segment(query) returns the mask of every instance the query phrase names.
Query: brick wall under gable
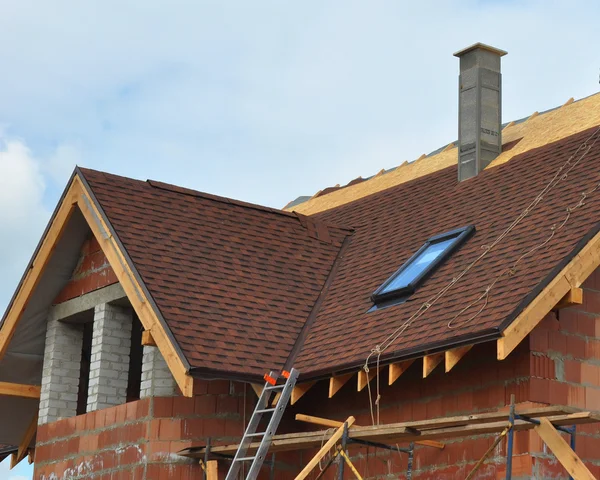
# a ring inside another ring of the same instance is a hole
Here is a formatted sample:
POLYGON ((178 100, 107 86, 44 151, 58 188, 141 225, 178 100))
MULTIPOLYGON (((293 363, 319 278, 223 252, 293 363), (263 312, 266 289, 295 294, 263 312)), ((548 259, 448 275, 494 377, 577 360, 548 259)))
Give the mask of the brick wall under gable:
POLYGON ((53 303, 58 304, 113 284, 117 283, 118 281, 114 272, 95 237, 91 234, 82 246, 78 263, 73 272, 70 280, 56 298, 53 303))

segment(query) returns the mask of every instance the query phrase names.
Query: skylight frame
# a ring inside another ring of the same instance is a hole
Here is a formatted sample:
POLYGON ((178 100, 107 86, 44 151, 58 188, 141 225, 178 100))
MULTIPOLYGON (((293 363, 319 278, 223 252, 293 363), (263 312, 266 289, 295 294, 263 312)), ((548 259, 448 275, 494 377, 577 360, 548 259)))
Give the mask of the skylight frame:
POLYGON ((464 227, 459 228, 440 234, 431 237, 395 272, 371 295, 371 299, 377 306, 398 299, 403 300, 414 293, 417 288, 427 279, 427 277, 455 252, 475 231, 475 226, 469 225, 464 227), (431 246, 449 239, 455 240, 448 247, 408 284, 388 292, 384 292, 388 285, 392 282, 418 259, 421 254, 431 246))

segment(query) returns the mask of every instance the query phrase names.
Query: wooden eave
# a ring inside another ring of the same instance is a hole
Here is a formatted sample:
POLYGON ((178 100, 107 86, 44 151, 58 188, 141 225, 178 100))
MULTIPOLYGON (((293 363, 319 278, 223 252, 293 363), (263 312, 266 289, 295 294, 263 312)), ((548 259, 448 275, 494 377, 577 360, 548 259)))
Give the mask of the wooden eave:
POLYGON ((94 236, 100 245, 143 326, 154 341, 162 354, 182 393, 189 397, 193 396, 193 379, 189 374, 189 365, 169 331, 142 283, 132 262, 124 251, 111 226, 84 179, 77 169, 45 233, 28 269, 19 286, 0 329, 0 361, 6 352, 24 311, 34 292, 74 210, 79 208, 94 236))

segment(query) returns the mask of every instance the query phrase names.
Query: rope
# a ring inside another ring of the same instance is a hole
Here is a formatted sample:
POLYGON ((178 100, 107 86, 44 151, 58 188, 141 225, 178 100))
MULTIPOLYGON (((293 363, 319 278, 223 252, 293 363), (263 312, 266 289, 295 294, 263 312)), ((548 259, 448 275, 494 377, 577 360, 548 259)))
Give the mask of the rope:
MULTIPOLYGON (((369 363, 374 355, 377 359, 377 398, 375 404, 377 411, 377 424, 374 417, 373 404, 370 385, 368 391, 373 425, 379 424, 379 406, 380 400, 379 369, 380 357, 397 339, 401 337, 408 328, 435 304, 476 265, 484 258, 498 245, 538 206, 549 192, 553 190, 560 182, 566 180, 569 174, 585 157, 598 140, 597 136, 600 131, 599 126, 557 170, 551 179, 531 202, 491 244, 482 246, 483 252, 470 263, 455 277, 436 294, 431 297, 420 306, 417 311, 380 343, 373 348, 365 360, 363 368, 367 375, 368 381, 369 363), (582 149, 585 150, 574 163, 572 163, 582 149), (591 146, 587 143, 593 140, 591 146)), ((511 268, 504 270, 484 291, 477 299, 459 312, 448 324, 448 328, 452 328, 453 323, 456 318, 481 300, 485 300, 482 306, 466 323, 470 322, 482 312, 488 304, 489 292, 501 277, 508 272, 512 276, 516 272, 516 268, 521 261, 539 248, 543 248, 562 227, 566 224, 572 211, 581 206, 585 205, 584 201, 587 196, 600 188, 600 182, 591 192, 584 192, 580 201, 577 205, 567 210, 567 216, 557 229, 554 225, 551 235, 541 244, 522 255, 511 268)))

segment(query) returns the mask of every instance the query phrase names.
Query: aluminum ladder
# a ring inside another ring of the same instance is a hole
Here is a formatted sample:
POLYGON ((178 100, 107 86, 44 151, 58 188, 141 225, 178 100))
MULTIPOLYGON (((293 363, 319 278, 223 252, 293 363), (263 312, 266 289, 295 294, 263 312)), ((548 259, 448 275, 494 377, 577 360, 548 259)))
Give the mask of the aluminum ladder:
POLYGON ((259 473, 285 409, 289 401, 298 376, 299 372, 292 368, 289 372, 283 371, 280 376, 285 379, 285 383, 279 384, 277 382, 279 375, 273 372, 264 376, 266 382, 262 391, 226 477, 226 480, 237 480, 239 471, 245 462, 252 462, 244 480, 255 480, 259 473), (246 456, 249 447, 254 439, 260 439, 260 444, 254 456, 246 456), (271 415, 266 431, 260 432, 256 431, 264 415, 271 415), (281 393, 276 399, 272 407, 271 398, 272 393, 281 393))

